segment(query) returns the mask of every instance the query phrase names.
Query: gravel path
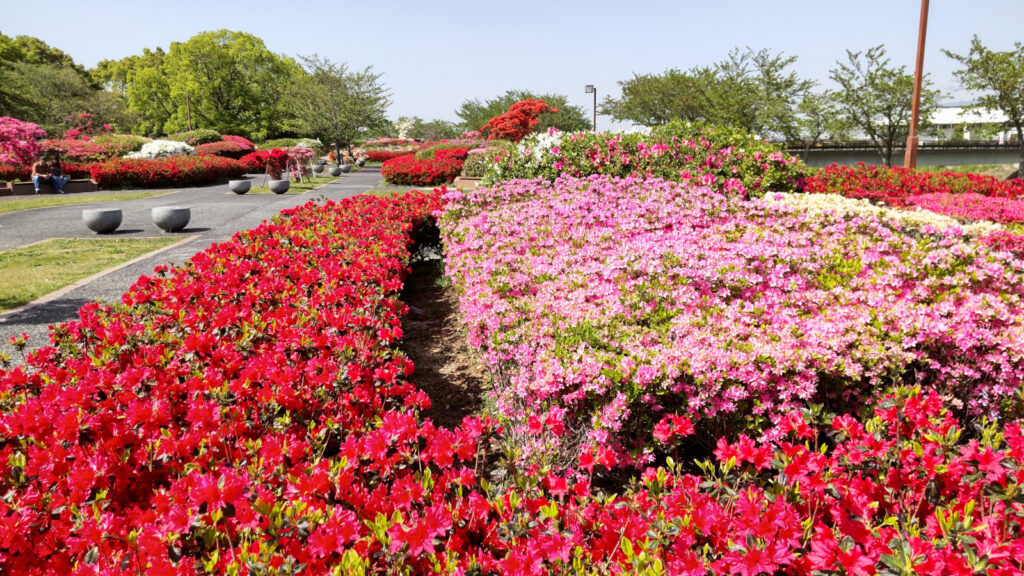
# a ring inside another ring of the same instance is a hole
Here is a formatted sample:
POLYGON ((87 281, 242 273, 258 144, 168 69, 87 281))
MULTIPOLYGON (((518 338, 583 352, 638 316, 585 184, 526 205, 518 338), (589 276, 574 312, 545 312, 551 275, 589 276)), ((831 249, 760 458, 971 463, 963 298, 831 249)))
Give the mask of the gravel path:
MULTIPOLYGON (((140 275, 151 273, 156 266, 165 264, 178 265, 214 243, 228 240, 236 232, 253 228, 283 210, 323 197, 334 200, 350 197, 374 188, 383 188, 379 166, 368 166, 361 171, 342 175, 338 180, 315 190, 295 195, 254 194, 237 195, 230 192, 225 184, 166 191, 165 195, 137 200, 46 208, 0 214, 0 251, 52 238, 89 238, 97 236, 82 224, 81 211, 86 208, 122 208, 123 222, 112 236, 128 238, 160 236, 164 233, 151 221, 150 212, 153 207, 170 205, 190 207, 191 219, 185 230, 175 233, 184 240, 163 250, 109 270, 21 308, 0 315, 0 353, 8 353, 15 363, 23 361, 10 347, 9 338, 25 332, 29 337, 29 350, 49 344, 48 326, 74 319, 80 306, 91 301, 117 301, 140 275)), ((252 176, 255 186, 263 176, 252 176)))

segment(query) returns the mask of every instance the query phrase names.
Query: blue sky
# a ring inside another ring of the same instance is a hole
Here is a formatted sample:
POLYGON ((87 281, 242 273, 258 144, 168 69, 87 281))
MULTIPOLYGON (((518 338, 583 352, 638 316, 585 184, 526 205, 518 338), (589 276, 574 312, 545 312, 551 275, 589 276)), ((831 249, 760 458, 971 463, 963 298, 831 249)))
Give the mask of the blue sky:
MULTIPOLYGON (((561 93, 589 111, 593 96, 584 93, 584 84, 596 84, 599 98, 620 94, 617 83, 636 73, 659 73, 668 68, 684 69, 723 60, 733 47, 748 47, 798 56, 794 70, 830 89, 829 71, 848 49, 858 51, 883 43, 892 61, 913 71, 920 7, 920 0, 783 0, 653 1, 556 0, 391 2, 349 1, 295 3, 227 0, 149 2, 122 0, 92 1, 0 0, 0 31, 9 36, 31 35, 63 50, 88 68, 105 59, 118 59, 159 46, 167 49, 172 41, 185 41, 198 32, 225 28, 256 34, 274 52, 291 56, 315 53, 358 69, 371 64, 394 95, 389 115, 458 120, 454 112, 466 98, 488 99, 511 89, 561 93)), ((936 86, 958 101, 967 97, 951 74, 956 67, 939 49, 965 53, 974 33, 991 49, 1007 50, 1024 37, 1024 0, 931 0, 925 66, 936 86)), ((599 127, 610 128, 609 119, 598 117, 599 127)))

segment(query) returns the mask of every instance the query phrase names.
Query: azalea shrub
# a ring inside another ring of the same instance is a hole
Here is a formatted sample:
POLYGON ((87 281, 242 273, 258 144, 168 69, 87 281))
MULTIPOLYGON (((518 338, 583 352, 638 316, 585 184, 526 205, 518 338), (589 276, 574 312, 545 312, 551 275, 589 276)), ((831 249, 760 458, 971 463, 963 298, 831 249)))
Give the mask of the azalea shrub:
POLYGON ((435 186, 450 183, 461 173, 464 161, 468 153, 468 149, 464 147, 454 148, 437 148, 433 153, 434 157, 430 159, 421 159, 412 154, 397 157, 387 161, 382 166, 381 171, 384 178, 389 183, 398 185, 435 186))
POLYGON ((1024 198, 1024 180, 1004 180, 991 176, 967 173, 942 172, 938 173, 920 172, 899 167, 870 166, 861 163, 855 167, 832 165, 818 170, 805 180, 806 191, 812 193, 829 193, 884 202, 898 206, 906 205, 911 197, 934 194, 956 194, 971 193, 980 195, 1007 198, 1024 198))
POLYGON ((1024 195, 1009 198, 988 196, 971 192, 963 193, 939 193, 925 194, 907 197, 905 201, 906 206, 919 208, 969 221, 990 221, 1009 224, 1014 223, 1024 223, 1024 195))
POLYGON ((41 151, 38 141, 46 136, 46 132, 36 124, 19 120, 13 117, 3 116, 0 120, 0 167, 5 166, 13 167, 31 165, 39 156, 41 151))
POLYGON ((222 135, 222 141, 234 143, 238 145, 248 153, 254 152, 256 148, 255 144, 248 139, 241 136, 233 135, 222 135))
POLYGON ((797 158, 784 154, 778 146, 758 139, 740 130, 693 123, 674 122, 654 130, 651 134, 563 133, 551 128, 548 132, 528 136, 506 154, 496 156, 484 176, 484 185, 511 179, 545 178, 551 180, 563 174, 578 177, 596 174, 624 177, 656 177, 707 186, 721 193, 743 196, 758 196, 768 191, 792 191, 802 186, 805 167, 797 158))
POLYGON ((185 143, 192 147, 204 144, 216 142, 222 140, 222 135, 215 130, 209 129, 198 129, 194 130, 176 133, 167 136, 165 139, 185 143))
POLYGON ((187 156, 195 154, 195 148, 187 143, 183 142, 168 140, 153 140, 145 143, 138 151, 124 155, 124 159, 154 159, 167 158, 175 156, 187 156))
POLYGON ((68 130, 63 137, 66 140, 71 140, 80 139, 91 140, 98 136, 105 135, 113 133, 113 129, 109 124, 97 122, 92 114, 86 113, 79 114, 75 121, 75 126, 68 130))
MULTIPOLYGON (((688 469, 674 460, 646 469, 627 491, 608 493, 592 487, 609 472, 608 454, 584 452, 571 469, 523 468, 500 484, 490 470, 488 453, 500 428, 487 418, 469 417, 455 430, 439 429, 418 414, 430 401, 407 380, 414 368, 396 347, 406 306, 397 299, 413 244, 439 206, 437 193, 307 204, 196 255, 186 265, 139 278, 117 305, 86 305, 75 322, 54 327, 52 345, 29 355, 27 365, 0 372, 0 569, 11 574, 449 574, 536 574, 877 573, 1011 574, 1021 572, 1024 439, 1018 421, 965 432, 937 395, 904 388, 883 399, 868 419, 826 417, 818 410, 788 412, 775 443, 742 437, 717 442, 713 460, 688 469)), ((651 434, 669 453, 683 448, 695 432, 688 417, 670 412, 659 419, 651 434)))
MULTIPOLYGON (((13 166, 0 164, 0 182, 27 181, 31 181, 31 166, 13 166)), ((80 179, 85 179, 90 178, 90 165, 65 162, 60 162, 64 173, 71 178, 80 179)))
POLYGON ((481 133, 488 139, 508 140, 512 142, 518 142, 532 132, 539 121, 539 116, 544 113, 558 113, 558 109, 550 107, 544 100, 527 98, 512 104, 507 112, 492 118, 481 128, 481 133))
POLYGON ((286 168, 288 161, 288 150, 275 148, 271 150, 258 150, 242 157, 239 161, 244 168, 246 173, 266 173, 275 179, 281 179, 283 172, 286 168))
POLYGON ((174 156, 155 160, 143 159, 113 159, 89 165, 89 173, 92 180, 100 187, 110 189, 125 189, 154 188, 201 185, 241 176, 246 173, 245 167, 238 161, 217 156, 174 156))
POLYGON ((369 149, 364 152, 364 156, 371 162, 385 162, 392 159, 413 154, 414 151, 405 149, 397 150, 389 150, 369 149))
POLYGON ((893 383, 915 382, 952 396, 964 417, 1001 414, 1024 382, 1024 263, 1010 253, 994 250, 965 233, 957 221, 908 224, 901 215, 880 217, 837 210, 811 211, 776 199, 746 200, 689 184, 656 179, 621 179, 600 175, 584 178, 513 180, 466 194, 450 190, 441 224, 447 272, 456 287, 469 338, 497 379, 492 395, 515 460, 528 463, 571 462, 580 452, 605 451, 621 466, 642 466, 658 455, 649 432, 666 413, 690 418, 708 441, 742 432, 772 437, 786 413, 817 401, 852 410, 873 400, 873 392, 893 383))
POLYGON ((202 144, 196 147, 196 154, 202 156, 220 156, 228 158, 240 159, 244 156, 253 152, 253 149, 247 148, 236 142, 222 140, 217 142, 202 144))

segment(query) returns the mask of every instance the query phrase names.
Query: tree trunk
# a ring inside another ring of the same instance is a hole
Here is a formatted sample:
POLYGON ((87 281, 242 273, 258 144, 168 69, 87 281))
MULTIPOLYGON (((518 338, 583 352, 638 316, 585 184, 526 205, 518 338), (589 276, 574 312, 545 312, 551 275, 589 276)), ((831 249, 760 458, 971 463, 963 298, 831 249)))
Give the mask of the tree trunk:
POLYGON ((333 143, 335 159, 335 164, 336 166, 341 165, 342 161, 341 163, 340 148, 336 141, 335 143, 333 143))
POLYGON ((1024 179, 1024 127, 1019 125, 1015 128, 1017 129, 1019 151, 1018 168, 1016 174, 1016 179, 1024 179))

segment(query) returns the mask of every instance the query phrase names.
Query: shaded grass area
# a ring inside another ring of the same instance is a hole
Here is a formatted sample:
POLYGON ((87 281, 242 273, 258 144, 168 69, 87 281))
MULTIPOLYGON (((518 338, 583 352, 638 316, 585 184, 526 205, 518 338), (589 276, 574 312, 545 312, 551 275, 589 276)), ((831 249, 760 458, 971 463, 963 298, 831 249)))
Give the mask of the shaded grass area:
POLYGON ((5 213, 31 209, 70 205, 132 200, 141 199, 162 195, 168 193, 164 191, 155 191, 153 192, 127 192, 105 193, 85 195, 55 195, 19 197, 8 200, 0 201, 0 213, 5 213))
POLYGON ((17 248, 0 253, 0 312, 19 307, 47 294, 116 265, 179 241, 180 237, 105 239, 55 239, 17 248))
MULTIPOLYGON (((299 194, 316 189, 322 186, 337 180, 335 177, 329 177, 327 178, 312 178, 302 182, 291 182, 289 189, 285 194, 299 194)), ((261 185, 252 187, 249 192, 251 194, 273 194, 265 183, 261 185)))

